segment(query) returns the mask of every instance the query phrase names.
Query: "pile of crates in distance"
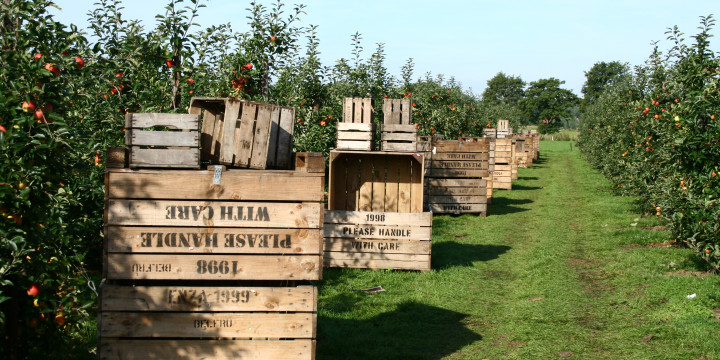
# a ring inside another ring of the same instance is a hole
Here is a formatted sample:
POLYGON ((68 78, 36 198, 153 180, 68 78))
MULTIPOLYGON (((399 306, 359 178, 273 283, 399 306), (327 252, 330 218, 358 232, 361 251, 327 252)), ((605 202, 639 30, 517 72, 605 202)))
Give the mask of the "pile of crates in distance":
POLYGON ((487 216, 488 192, 488 182, 491 176, 490 167, 490 140, 486 138, 463 138, 456 140, 443 140, 432 138, 430 147, 432 147, 430 165, 426 174, 425 205, 434 213, 448 213, 452 214, 473 213, 483 216, 487 216))
MULTIPOLYGON (((423 212, 423 188, 424 156, 415 151, 416 141, 405 135, 394 136, 399 128, 391 127, 385 128, 385 125, 410 125, 409 103, 405 106, 396 106, 391 100, 385 99, 385 122, 381 129, 388 129, 382 143, 383 151, 354 151, 343 149, 336 149, 330 152, 328 208, 325 214, 324 235, 325 239, 324 256, 325 266, 372 269, 431 270, 431 257, 432 213, 423 212)), ((344 104, 371 104, 371 99, 345 99, 344 104)), ((344 106, 343 121, 350 121, 347 113, 352 107, 344 106)), ((341 132, 338 132, 338 145, 340 145, 341 132)), ((339 122, 338 129, 345 128, 339 122)))
POLYGON ((508 190, 512 189, 512 179, 517 179, 517 163, 515 159, 515 149, 513 145, 512 130, 509 126, 508 120, 499 120, 496 129, 484 129, 489 131, 485 131, 485 136, 491 140, 491 156, 494 160, 494 164, 491 164, 492 178, 493 178, 492 189, 504 189, 508 190))
POLYGON ((324 163, 322 154, 300 153, 291 161, 293 109, 228 99, 193 99, 189 114, 128 114, 128 149, 115 149, 109 152, 105 182, 106 193, 103 280, 99 305, 99 359, 193 358, 233 359, 239 356, 260 359, 315 359, 317 312, 317 287, 310 282, 322 278, 324 163), (188 161, 188 157, 148 156, 134 146, 146 146, 151 150, 166 150, 172 133, 184 139, 173 144, 201 153, 198 161, 188 161), (193 125, 189 131, 163 131, 157 143, 137 140, 148 137, 140 129, 199 123, 202 116, 203 126, 193 125), (201 138, 202 149, 187 144, 186 138, 201 138))

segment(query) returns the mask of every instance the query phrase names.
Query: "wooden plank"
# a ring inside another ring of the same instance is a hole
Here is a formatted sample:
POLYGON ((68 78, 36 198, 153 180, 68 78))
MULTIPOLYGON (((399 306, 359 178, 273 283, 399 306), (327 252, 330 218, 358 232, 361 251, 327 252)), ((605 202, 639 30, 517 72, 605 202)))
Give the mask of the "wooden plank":
POLYGON ((424 156, 421 154, 414 154, 414 158, 410 161, 411 171, 410 189, 411 193, 411 197, 410 212, 415 213, 423 212, 424 210, 424 170, 424 156))
POLYGON ((386 97, 383 101, 382 109, 383 111, 383 124, 392 124, 392 99, 387 99, 386 97))
POLYGON ((440 161, 438 160, 432 159, 430 163, 430 168, 434 170, 437 169, 457 169, 480 170, 484 170, 489 169, 489 165, 488 161, 460 161, 444 160, 440 161))
POLYGON ((324 174, 326 166, 325 163, 325 157, 322 152, 299 152, 295 154, 295 162, 294 169, 298 171, 310 173, 320 173, 324 174))
POLYGON ((437 152, 432 155, 432 160, 440 161, 451 160, 464 160, 471 161, 469 160, 480 161, 487 161, 490 157, 488 152, 449 152, 451 153, 443 152, 437 152))
POLYGON ((385 206, 384 202, 385 200, 387 169, 387 160, 391 160, 381 156, 375 156, 370 159, 373 167, 372 186, 372 190, 371 211, 384 211, 385 206))
POLYGON ((456 169, 435 169, 431 168, 428 172, 427 176, 432 177, 451 178, 453 177, 480 178, 489 177, 489 170, 478 170, 456 169))
POLYGON ((510 178, 511 174, 511 171, 502 171, 496 170, 492 172, 492 174, 494 179, 497 180, 497 178, 506 178, 504 177, 510 178))
POLYGON ((412 111, 411 100, 409 99, 403 99, 401 102, 401 119, 400 123, 403 124, 412 124, 412 117, 411 115, 412 111))
POLYGON ((362 123, 373 123, 373 119, 372 100, 371 98, 363 98, 359 101, 361 101, 362 111, 362 123))
POLYGON ((384 132, 391 132, 389 133, 398 132, 413 133, 417 133, 417 129, 416 125, 412 124, 383 124, 381 127, 381 131, 384 132))
POLYGON ((487 187, 427 187, 425 192, 426 196, 454 195, 458 195, 471 196, 487 195, 487 187))
POLYGON ((386 174, 385 194, 384 205, 383 209, 378 211, 391 212, 397 212, 398 210, 399 177, 399 172, 398 161, 391 160, 386 162, 386 168, 387 176, 386 174))
POLYGON ((109 177, 106 192, 108 198, 159 199, 197 200, 292 201, 320 202, 324 200, 324 185, 323 174, 291 171, 262 171, 238 169, 223 171, 220 177, 220 184, 215 184, 214 170, 158 170, 145 169, 131 171, 116 170, 108 171, 109 177))
POLYGON ((347 172, 348 179, 347 184, 347 207, 338 209, 339 210, 358 210, 360 205, 360 183, 361 165, 357 155, 348 155, 347 172))
POLYGON ((375 124, 373 123, 337 123, 337 131, 347 131, 368 132, 374 132, 375 124))
POLYGON ((345 131, 339 130, 337 133, 337 140, 348 140, 367 141, 371 141, 373 138, 373 132, 355 131, 345 131))
POLYGON ((360 98, 353 98, 353 122, 360 123, 364 122, 363 119, 362 114, 363 116, 362 99, 360 98))
POLYGON ((273 106, 272 108, 269 138, 268 137, 267 155, 266 160, 267 158, 266 167, 269 168, 277 168, 278 148, 279 135, 280 129, 280 117, 281 107, 273 106))
POLYGON ((294 130, 295 108, 289 108, 283 107, 280 111, 280 120, 279 122, 280 126, 279 135, 277 139, 277 144, 276 167, 279 169, 290 169, 292 162, 293 136, 294 130))
POLYGON ((145 128, 157 126, 162 126, 175 129, 199 130, 200 118, 198 114, 183 114, 161 113, 130 113, 130 124, 126 124, 126 128, 145 128))
POLYGON ((234 165, 244 167, 249 166, 253 150, 252 148, 254 135, 255 121, 258 109, 258 103, 245 102, 242 107, 240 119, 238 120, 239 126, 235 134, 235 147, 234 145, 235 158, 234 165))
POLYGON ((305 360, 315 359, 315 340, 309 339, 279 340, 264 340, 260 341, 246 340, 143 340, 111 339, 101 338, 98 350, 100 360, 143 360, 174 359, 199 359, 232 360, 239 359, 238 355, 242 353, 242 359, 305 360))
POLYGON ((392 102, 392 106, 391 123, 394 124, 401 124, 401 100, 399 99, 392 99, 391 102, 392 102))
POLYGON ((412 213, 412 188, 411 184, 412 176, 412 166, 414 160, 405 158, 399 161, 398 200, 398 212, 405 213, 412 213))
POLYGON ((216 338, 259 337, 282 338, 303 338, 310 339, 315 337, 316 314, 307 313, 281 314, 271 313, 140 313, 102 312, 99 319, 102 323, 101 337, 162 338, 216 338))
POLYGON ((358 196, 358 210, 365 211, 372 211, 372 184, 374 172, 372 164, 372 157, 364 157, 361 161, 361 165, 358 196))
POLYGON ((191 147, 199 147, 199 136, 198 132, 157 131, 139 131, 135 130, 131 132, 132 141, 132 145, 139 146, 168 146, 191 147))
POLYGON ((194 254, 190 255, 182 254, 138 254, 108 253, 107 258, 107 266, 106 277, 110 280, 276 280, 280 279, 293 280, 319 280, 321 276, 321 266, 322 256, 316 255, 220 255, 194 254))
POLYGON ((481 213, 487 211, 487 204, 451 204, 430 204, 428 205, 430 209, 433 213, 481 213))
POLYGON ((417 137, 416 133, 388 132, 382 132, 381 136, 381 140, 386 141, 402 141, 415 142, 417 137))
POLYGON ((336 144, 336 150, 364 151, 371 151, 374 144, 370 141, 344 141, 338 140, 336 144))
POLYGON ((377 256, 372 254, 364 253, 330 252, 326 252, 323 264, 327 267, 352 268, 377 269, 397 269, 426 271, 430 270, 430 255, 422 254, 384 254, 377 256))
POLYGON ((318 229, 303 229, 209 228, 162 227, 129 227, 107 226, 105 232, 107 253, 166 253, 191 254, 320 254, 322 250, 322 231, 318 229))
POLYGON ((442 196, 429 195, 427 198, 427 203, 432 204, 483 204, 487 203, 487 197, 484 195, 476 196, 456 195, 442 196))
POLYGON ((130 167, 163 167, 186 168, 200 168, 200 159, 199 148, 183 149, 174 148, 168 149, 144 149, 131 147, 130 152, 130 167))
POLYGON ((489 143, 473 142, 465 142, 453 140, 441 140, 435 142, 434 146, 437 152, 489 152, 489 143))
POLYGON ((373 224, 389 226, 416 226, 419 224, 432 224, 432 214, 428 212, 416 213, 384 212, 347 211, 338 210, 326 210, 324 217, 324 224, 373 224))
POLYGON ((241 227, 258 227, 267 228, 276 227, 299 228, 320 228, 322 205, 318 203, 241 202, 187 201, 161 200, 129 200, 109 199, 106 206, 108 213, 107 225, 166 226, 192 226, 241 227))
POLYGON ((344 238, 367 239, 376 239, 380 240, 395 239, 422 240, 430 240, 432 235, 432 223, 425 223, 412 226, 407 225, 403 226, 391 226, 368 224, 354 225, 356 224, 326 224, 323 228, 323 236, 326 238, 344 238))
POLYGON ((220 138, 220 150, 218 162, 222 164, 232 165, 233 163, 235 152, 236 139, 235 138, 239 120, 238 120, 241 102, 236 100, 228 99, 226 105, 223 124, 222 134, 220 138))
POLYGON ((416 143, 412 142, 404 143, 391 142, 387 141, 382 141, 382 150, 385 151, 409 152, 417 152, 416 147, 417 149, 416 143))
POLYGON ((441 178, 430 178, 426 180, 427 186, 442 187, 475 187, 486 188, 486 180, 474 178, 475 179, 463 179, 441 178))
POLYGON ((258 109, 255 123, 252 150, 249 167, 255 169, 263 169, 267 168, 268 147, 270 146, 270 133, 272 121, 273 105, 263 104, 257 104, 258 109))
POLYGON ((317 312, 317 287, 308 285, 283 287, 239 286, 124 286, 106 284, 101 288, 102 312, 123 311, 135 311, 208 312, 222 311, 245 312, 253 311, 274 312, 317 312))
MULTIPOLYGON (((342 123, 353 123, 353 117, 354 113, 353 104, 353 98, 346 97, 344 98, 343 99, 343 114, 342 123)), ((338 122, 338 130, 339 128, 340 122, 339 124, 338 122)))
POLYGON ((326 255, 330 252, 338 252, 355 253, 357 252, 383 254, 431 254, 431 240, 393 239, 373 239, 351 238, 326 238, 324 247, 326 255))
POLYGON ((348 199, 349 180, 348 179, 348 157, 343 157, 339 158, 331 156, 329 163, 328 199, 328 208, 332 210, 343 209, 343 210, 347 209, 348 199))

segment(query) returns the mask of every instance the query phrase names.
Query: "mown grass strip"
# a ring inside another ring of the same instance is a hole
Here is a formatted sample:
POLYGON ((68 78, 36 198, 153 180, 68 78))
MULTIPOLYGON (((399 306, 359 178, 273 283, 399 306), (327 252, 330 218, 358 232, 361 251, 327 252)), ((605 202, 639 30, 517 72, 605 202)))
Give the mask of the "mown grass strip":
POLYGON ((469 215, 435 217, 433 235, 433 270, 428 273, 326 269, 320 292, 317 358, 322 359, 431 359, 566 358, 589 359, 694 359, 720 357, 720 321, 720 280, 694 260, 689 250, 663 245, 668 236, 653 218, 641 218, 633 213, 633 199, 612 196, 607 181, 587 166, 578 151, 570 152, 570 142, 542 142, 542 159, 531 169, 521 169, 512 191, 497 191, 487 219, 469 215), (382 285, 388 291, 371 295, 352 291, 382 285))

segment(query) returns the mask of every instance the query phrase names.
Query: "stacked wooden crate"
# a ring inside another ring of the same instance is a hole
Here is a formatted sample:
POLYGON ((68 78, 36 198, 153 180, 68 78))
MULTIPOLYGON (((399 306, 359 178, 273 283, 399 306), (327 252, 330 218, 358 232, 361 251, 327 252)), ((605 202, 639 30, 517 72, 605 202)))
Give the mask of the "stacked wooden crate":
POLYGON ((337 135, 336 150, 365 151, 372 151, 375 147, 375 124, 373 121, 373 104, 371 98, 343 98, 343 114, 342 121, 337 123, 337 135))
POLYGON ((515 150, 516 158, 518 163, 518 167, 525 168, 531 167, 533 159, 532 152, 532 139, 528 135, 518 134, 513 134, 513 138, 515 142, 515 150))
POLYGON ((328 209, 325 214, 324 234, 325 238, 325 266, 374 269, 430 270, 432 219, 431 213, 423 211, 423 155, 409 153, 347 152, 331 151, 330 156, 328 209))
POLYGON ((382 151, 408 152, 413 152, 417 151, 417 127, 411 120, 412 107, 410 99, 405 98, 403 99, 384 99, 383 104, 383 112, 384 120, 381 126, 381 147, 382 151))
POLYGON ((534 155, 533 159, 536 160, 540 159, 539 158, 540 152, 540 134, 538 134, 536 130, 530 130, 530 134, 532 135, 533 139, 534 151, 534 155))
POLYGON ((136 113, 127 113, 125 120, 125 140, 129 157, 129 166, 133 168, 161 167, 174 168, 200 168, 199 116, 191 114, 136 113))
POLYGON ((485 217, 487 213, 487 181, 489 176, 490 142, 488 138, 469 138, 470 141, 452 140, 441 140, 433 141, 433 151, 429 169, 426 176, 425 201, 428 207, 435 213, 475 213, 485 217))
POLYGON ((505 189, 510 190, 512 187, 512 178, 513 166, 516 172, 517 168, 512 157, 513 149, 512 138, 498 138, 493 141, 495 148, 494 158, 495 162, 493 172, 493 189, 505 189))
POLYGON ((317 315, 317 288, 308 281, 321 279, 322 272, 324 173, 313 154, 304 154, 296 161, 302 168, 294 170, 232 169, 222 165, 213 165, 201 170, 167 169, 166 165, 150 169, 134 170, 122 167, 123 162, 113 163, 120 168, 108 168, 105 179, 106 200, 103 278, 99 307, 99 359, 198 358, 231 359, 236 357, 314 359, 317 315))

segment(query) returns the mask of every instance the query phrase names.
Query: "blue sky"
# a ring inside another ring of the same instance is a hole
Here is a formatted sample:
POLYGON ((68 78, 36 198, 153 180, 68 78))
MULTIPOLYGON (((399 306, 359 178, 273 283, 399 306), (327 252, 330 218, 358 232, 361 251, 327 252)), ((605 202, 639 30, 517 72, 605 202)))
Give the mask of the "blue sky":
MULTIPOLYGON (((581 96, 580 90, 585 80, 584 72, 600 61, 619 61, 639 66, 647 59, 652 49, 651 42, 660 40, 661 49, 666 50, 671 46, 665 35, 667 28, 677 25, 688 37, 696 34, 700 16, 711 14, 720 18, 720 0, 653 1, 639 0, 630 1, 612 0, 591 1, 573 0, 517 0, 493 1, 448 0, 442 1, 416 0, 412 1, 374 0, 353 1, 321 0, 292 1, 284 1, 289 9, 296 3, 306 4, 306 14, 302 16, 301 25, 317 25, 323 64, 329 66, 339 59, 352 57, 351 36, 358 31, 363 36, 364 58, 368 58, 378 43, 385 43, 386 68, 399 79, 400 69, 409 57, 414 59, 416 79, 428 72, 445 75, 446 80, 451 76, 478 95, 485 89, 487 81, 501 71, 509 75, 519 76, 526 82, 552 77, 565 81, 564 87, 581 96)), ((248 1, 226 0, 210 0, 201 11, 198 21, 202 27, 230 22, 236 31, 246 31, 248 1)), ((123 0, 123 18, 140 20, 148 27, 154 27, 156 14, 163 14, 167 0, 123 0)), ((94 1, 56 0, 62 11, 52 10, 58 20, 66 24, 73 23, 84 29, 87 24, 87 13, 95 8, 94 1)), ((720 26, 713 29, 712 49, 718 50, 720 26)), ((259 1, 270 6, 271 1, 259 1)))

